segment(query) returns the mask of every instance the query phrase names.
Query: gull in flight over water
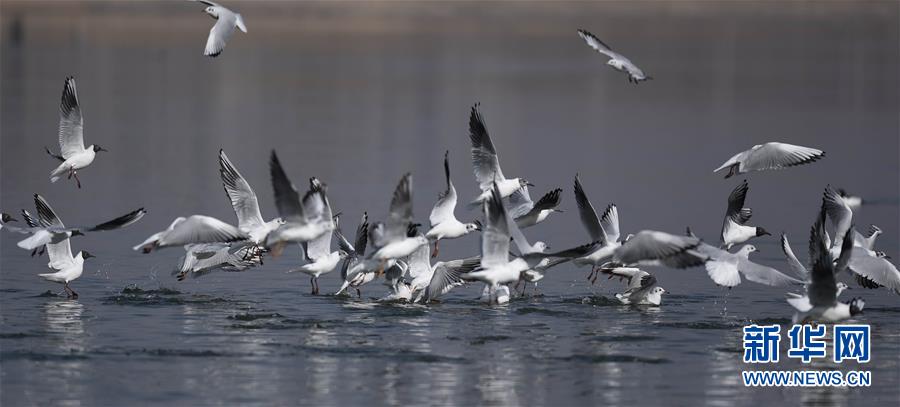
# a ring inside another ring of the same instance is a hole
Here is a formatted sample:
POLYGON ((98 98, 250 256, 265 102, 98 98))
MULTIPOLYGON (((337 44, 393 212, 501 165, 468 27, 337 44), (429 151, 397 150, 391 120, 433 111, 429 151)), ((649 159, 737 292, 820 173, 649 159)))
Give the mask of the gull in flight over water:
POLYGON ((18 247, 31 251, 33 257, 39 248, 50 243, 58 243, 73 236, 80 236, 88 232, 115 230, 133 224, 142 218, 147 211, 141 208, 106 222, 91 226, 65 227, 44 198, 38 194, 34 194, 34 201, 39 219, 36 224, 24 210, 23 213, 29 226, 24 228, 10 225, 4 225, 4 229, 13 232, 30 235, 29 237, 17 243, 18 247))
POLYGON ((480 265, 480 258, 474 257, 431 264, 430 259, 432 257, 429 253, 430 249, 429 245, 423 245, 409 256, 408 261, 409 268, 407 272, 410 278, 409 289, 414 296, 418 292, 414 302, 421 302, 426 303, 434 301, 446 294, 452 289, 465 283, 461 276, 475 269, 480 265))
POLYGON ((769 142, 764 144, 756 145, 750 149, 736 154, 712 172, 714 173, 726 169, 730 170, 725 176, 726 179, 732 176, 753 171, 774 170, 815 162, 825 156, 825 152, 818 149, 777 142, 769 142))
MULTIPOLYGON (((850 250, 849 270, 854 274, 858 284, 866 288, 874 288, 883 287, 887 288, 900 295, 900 272, 895 265, 890 262, 885 254, 866 247, 859 247, 863 244, 868 245, 866 240, 857 245, 852 225, 853 221, 853 212, 848 200, 841 196, 839 192, 827 185, 823 196, 823 207, 834 229, 834 237, 830 247, 832 257, 837 258, 843 253, 841 249, 845 240, 850 241, 853 246, 850 250)), ((827 231, 825 232, 826 244, 828 239, 827 231)), ((873 235, 877 236, 877 231, 873 235)))
MULTIPOLYGON (((771 286, 784 286, 792 284, 803 284, 801 280, 791 277, 773 268, 755 263, 749 260, 750 253, 759 251, 755 246, 750 244, 742 246, 735 254, 702 242, 697 247, 688 251, 685 255, 692 256, 703 264, 710 278, 718 285, 731 288, 740 284, 742 274, 748 281, 771 286)), ((679 268, 693 267, 700 264, 687 264, 683 266, 673 266, 679 268)), ((695 237, 689 227, 686 233, 691 237, 695 237)))
MULTIPOLYGON (((796 276, 802 280, 810 282, 810 273, 806 266, 803 265, 793 252, 786 234, 782 233, 781 238, 782 251, 784 252, 789 268, 796 276)), ((805 295, 791 292, 787 293, 787 301, 798 309, 808 309, 812 308, 809 298, 805 295)), ((840 297, 841 293, 847 290, 851 289, 848 285, 842 282, 836 282, 837 290, 836 297, 840 297)))
POLYGON ((433 257, 437 256, 439 252, 439 241, 442 239, 452 239, 461 237, 473 231, 480 229, 480 224, 476 221, 468 223, 463 223, 458 220, 454 213, 457 202, 457 192, 451 180, 448 156, 449 152, 445 152, 444 163, 444 168, 447 187, 445 191, 440 194, 430 214, 429 219, 431 227, 424 236, 429 240, 434 242, 434 250, 433 257))
POLYGON ((213 243, 228 243, 246 240, 250 237, 236 227, 215 218, 203 215, 192 215, 186 218, 182 217, 176 218, 167 229, 152 235, 139 244, 131 248, 136 251, 140 250, 144 253, 149 253, 155 249, 176 246, 185 246, 190 244, 213 243))
POLYGON ((324 188, 316 188, 311 181, 312 188, 304 195, 302 202, 296 188, 286 175, 274 150, 273 149, 270 160, 270 170, 276 205, 279 215, 283 221, 279 227, 269 233, 265 240, 265 246, 272 250, 273 255, 278 256, 287 243, 301 243, 313 240, 332 230, 334 226, 331 211, 326 198, 324 188))
POLYGON ((50 180, 54 183, 65 174, 70 180, 73 176, 80 190, 81 184, 77 174, 78 170, 85 168, 91 164, 95 158, 97 152, 107 150, 98 145, 91 145, 85 148, 83 137, 83 118, 77 95, 74 77, 66 77, 60 105, 59 141, 60 149, 59 155, 52 152, 45 146, 46 153, 62 163, 50 173, 50 180))
POLYGON ((269 233, 284 223, 281 218, 276 218, 266 222, 261 215, 257 196, 249 184, 232 163, 224 152, 220 149, 219 156, 220 174, 224 188, 238 220, 238 229, 249 236, 249 240, 257 245, 263 244, 269 233))
POLYGON ((558 208, 561 202, 561 189, 557 188, 549 192, 540 198, 537 203, 532 200, 529 193, 528 187, 524 186, 506 198, 507 202, 507 210, 510 215, 515 221, 517 226, 522 229, 535 225, 544 221, 554 212, 564 212, 558 208))
POLYGON ((386 221, 375 223, 369 230, 369 241, 375 249, 368 258, 379 262, 379 266, 376 270, 379 274, 391 266, 388 262, 406 257, 411 254, 422 245, 429 244, 428 239, 424 236, 414 232, 415 228, 413 223, 412 184, 412 175, 408 173, 402 177, 395 190, 390 204, 389 215, 386 221))
POLYGON ((363 213, 362 217, 356 231, 355 240, 352 245, 341 232, 340 228, 336 227, 335 232, 337 236, 340 249, 347 253, 341 267, 341 277, 343 281, 342 285, 335 295, 339 295, 350 287, 356 289, 358 297, 361 297, 360 287, 374 280, 376 274, 374 269, 370 270, 363 266, 358 267, 356 266, 367 261, 364 256, 367 244, 369 223, 367 213, 363 213))
POLYGON ((614 51, 608 46, 591 33, 585 30, 579 29, 577 32, 582 39, 584 39, 589 46, 598 52, 610 58, 606 64, 621 72, 627 73, 629 82, 636 84, 653 78, 647 75, 626 57, 614 51))
POLYGON ((587 231, 591 240, 600 242, 599 247, 591 253, 573 260, 573 264, 577 266, 592 265, 591 273, 587 276, 592 283, 596 280, 598 268, 609 260, 615 250, 623 244, 619 242, 620 233, 619 228, 619 218, 616 204, 609 204, 602 217, 598 216, 586 193, 580 180, 580 176, 576 174, 574 184, 574 192, 581 222, 587 231))
POLYGON ((736 244, 744 243, 754 237, 772 235, 762 227, 756 227, 745 225, 752 215, 752 209, 744 207, 746 196, 749 189, 747 181, 745 179, 741 184, 736 187, 731 193, 728 198, 728 205, 725 216, 721 233, 722 245, 729 250, 736 244))
POLYGON ((221 270, 227 272, 237 272, 246 270, 263 264, 261 248, 251 242, 223 243, 190 244, 185 246, 186 254, 179 260, 179 267, 172 272, 180 282, 189 274, 195 278, 216 270, 221 270))
POLYGON ((628 288, 625 292, 615 294, 616 298, 623 304, 628 305, 652 305, 659 306, 661 303, 662 295, 667 292, 664 288, 660 287, 656 278, 651 274, 636 267, 632 267, 613 265, 609 267, 600 267, 599 272, 604 274, 608 274, 610 278, 617 277, 621 280, 626 280, 628 288))
POLYGON ((845 239, 840 248, 840 255, 835 260, 828 246, 828 238, 825 229, 826 210, 823 206, 810 233, 810 255, 813 265, 809 274, 810 278, 806 288, 806 296, 798 298, 793 296, 787 297, 787 302, 797 310, 792 319, 794 324, 812 321, 838 322, 852 317, 862 312, 865 304, 861 298, 854 298, 848 303, 842 303, 837 300, 840 290, 835 276, 846 269, 850 261, 853 242, 849 239, 845 239))
POLYGON ((222 53, 228 40, 231 36, 236 28, 240 29, 242 32, 247 33, 247 28, 241 15, 212 1, 204 0, 196 0, 208 6, 203 11, 217 21, 211 29, 204 51, 204 55, 210 57, 215 57, 222 53))
POLYGON ((525 178, 515 178, 507 179, 501 170, 498 155, 479 110, 480 105, 476 104, 471 110, 469 123, 470 139, 472 146, 472 158, 475 177, 482 192, 472 203, 472 207, 480 205, 491 197, 492 191, 492 186, 496 181, 502 198, 507 197, 521 188, 530 185, 525 178))

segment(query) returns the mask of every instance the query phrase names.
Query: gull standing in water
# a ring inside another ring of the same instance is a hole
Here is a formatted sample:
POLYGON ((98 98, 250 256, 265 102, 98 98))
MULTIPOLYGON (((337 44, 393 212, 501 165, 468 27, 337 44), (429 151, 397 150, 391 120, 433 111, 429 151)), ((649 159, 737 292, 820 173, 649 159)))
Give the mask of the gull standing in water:
POLYGON ((810 163, 821 159, 826 154, 822 150, 779 142, 769 142, 764 144, 756 145, 750 149, 736 154, 712 172, 716 173, 726 168, 730 171, 725 175, 726 179, 734 175, 746 173, 751 171, 774 170, 810 163))
POLYGON ((203 11, 218 21, 211 28, 204 51, 204 55, 210 57, 216 57, 224 50, 226 43, 233 33, 236 27, 246 34, 247 29, 241 14, 236 13, 214 2, 206 0, 196 0, 208 6, 203 11))
POLYGON ((756 227, 745 225, 752 215, 752 209, 744 207, 746 195, 749 189, 747 181, 745 179, 741 184, 734 189, 729 196, 728 201, 728 205, 721 233, 722 245, 729 250, 736 244, 744 243, 754 237, 772 235, 762 227, 756 227))
POLYGON ((175 246, 185 246, 190 244, 213 243, 228 243, 246 240, 250 237, 237 228, 218 219, 203 215, 192 215, 186 218, 182 217, 176 218, 167 229, 152 235, 139 244, 131 248, 136 251, 140 250, 144 253, 149 253, 156 249, 175 246))
POLYGON ((865 304, 861 298, 854 298, 848 303, 838 302, 839 289, 835 276, 844 270, 850 261, 852 245, 851 239, 846 239, 842 242, 840 255, 836 260, 829 249, 825 229, 826 212, 824 206, 820 211, 810 235, 810 255, 813 265, 810 274, 810 281, 806 288, 807 295, 799 300, 791 297, 787 299, 788 303, 797 309, 792 319, 794 324, 813 321, 836 322, 850 318, 862 312, 865 304))
POLYGON ((286 243, 301 243, 313 240, 332 230, 334 225, 331 213, 324 190, 320 188, 311 188, 304 196, 302 202, 296 188, 286 175, 274 150, 273 149, 270 161, 270 170, 276 205, 280 216, 284 223, 269 233, 265 240, 265 246, 272 250, 273 255, 279 256, 286 243))
POLYGON ((55 154, 45 147, 46 153, 62 163, 50 173, 50 180, 54 183, 67 173, 67 178, 75 178, 78 188, 82 188, 77 174, 78 170, 85 168, 91 164, 95 158, 97 152, 107 150, 98 145, 91 145, 85 148, 83 138, 83 119, 81 109, 78 101, 74 76, 66 77, 60 105, 59 139, 60 149, 60 154, 55 154))
POLYGON ((651 274, 636 267, 618 266, 611 267, 601 267, 599 272, 605 274, 627 280, 628 288, 625 292, 615 294, 616 298, 623 304, 628 305, 652 305, 659 306, 661 303, 662 295, 667 292, 664 288, 660 287, 656 278, 651 274))
POLYGON ((408 173, 402 177, 395 190, 391 201, 388 219, 384 222, 377 222, 369 231, 369 240, 375 249, 369 257, 380 262, 377 270, 379 274, 392 265, 387 262, 406 257, 413 253, 419 246, 430 243, 424 235, 410 233, 413 222, 412 187, 412 175, 408 173))
POLYGON ((544 221, 554 212, 564 212, 558 208, 561 202, 561 189, 557 188, 549 192, 540 198, 537 203, 533 202, 529 194, 528 187, 524 186, 507 197, 507 210, 510 215, 515 221, 517 226, 522 229, 535 225, 544 221))
POLYGON ((492 186, 496 181, 502 198, 507 197, 521 188, 530 185, 524 178, 515 178, 507 179, 501 170, 498 155, 484 122, 483 118, 479 110, 480 105, 476 104, 471 110, 469 123, 470 139, 472 146, 472 157, 475 177, 482 192, 471 204, 477 206, 489 199, 492 193, 492 186))
POLYGON ((578 32, 579 36, 586 41, 589 46, 598 52, 610 58, 606 64, 619 71, 627 73, 629 82, 636 84, 642 81, 653 79, 652 77, 648 76, 639 68, 626 57, 614 51, 608 46, 591 33, 585 30, 579 29, 578 32))
POLYGON ((450 151, 446 151, 444 159, 444 168, 447 187, 445 191, 441 193, 429 216, 431 227, 424 236, 429 240, 434 242, 434 250, 433 257, 437 256, 439 252, 439 241, 442 239, 452 239, 461 237, 473 231, 480 229, 479 222, 462 223, 458 220, 454 213, 457 202, 457 192, 451 180, 448 157, 450 151))
POLYGON ((279 217, 266 222, 263 218, 260 210, 257 196, 249 184, 232 163, 221 148, 219 154, 220 175, 226 192, 238 220, 238 229, 249 237, 250 241, 257 245, 262 245, 269 233, 284 223, 279 217))
MULTIPOLYGON (((12 232, 31 235, 29 237, 17 243, 18 247, 31 251, 33 256, 36 250, 49 243, 58 243, 73 236, 80 236, 87 232, 115 230, 133 224, 142 218, 146 212, 143 208, 134 211, 98 225, 88 226, 65 227, 44 198, 38 194, 34 194, 34 202, 39 218, 38 224, 34 224, 32 220, 27 219, 29 227, 24 228, 7 225, 3 228, 12 232)), ((24 210, 22 214, 28 214, 24 210)))

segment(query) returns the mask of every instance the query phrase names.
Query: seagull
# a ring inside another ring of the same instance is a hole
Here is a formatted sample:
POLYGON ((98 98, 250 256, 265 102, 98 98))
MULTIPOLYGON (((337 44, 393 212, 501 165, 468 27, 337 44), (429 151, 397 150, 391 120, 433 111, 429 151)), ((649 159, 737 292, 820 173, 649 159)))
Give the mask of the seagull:
POLYGON ((480 258, 474 257, 444 262, 440 261, 431 265, 430 245, 423 245, 411 254, 406 261, 408 265, 407 273, 410 279, 408 287, 412 295, 419 293, 414 302, 419 302, 423 299, 427 302, 434 300, 448 292, 453 288, 464 283, 460 276, 475 269, 480 263, 480 258))
POLYGON ((725 175, 726 179, 734 175, 755 171, 780 169, 810 163, 818 160, 825 156, 825 152, 818 149, 777 142, 769 142, 764 144, 756 145, 750 149, 736 154, 712 172, 716 173, 726 168, 730 171, 725 175))
POLYGON ((561 202, 561 189, 557 188, 549 192, 540 198, 536 204, 531 200, 527 185, 516 191, 507 198, 507 210, 510 215, 515 221, 518 227, 522 229, 535 225, 544 221, 554 212, 564 212, 558 208, 561 202))
POLYGON ((384 274, 385 278, 384 285, 389 288, 389 294, 377 300, 383 302, 409 302, 412 298, 412 291, 410 285, 404 278, 408 272, 409 264, 401 260, 396 260, 393 264, 385 270, 384 274))
POLYGON ((864 248, 874 252, 875 242, 879 235, 883 233, 881 229, 875 225, 870 225, 870 228, 868 232, 865 236, 861 234, 855 230, 853 231, 854 241, 855 246, 864 248))
POLYGON ((250 237, 236 227, 215 218, 203 215, 192 215, 186 218, 182 217, 176 218, 167 229, 152 235, 139 244, 131 248, 136 251, 140 250, 144 253, 149 253, 155 249, 176 246, 183 246, 191 244, 210 243, 228 243, 246 240, 250 237))
POLYGON ((29 237, 17 243, 18 247, 31 251, 33 256, 37 249, 49 243, 58 243, 73 236, 80 236, 88 232, 115 230, 133 224, 142 218, 146 212, 143 207, 106 222, 91 226, 65 227, 57 215, 41 195, 35 193, 34 202, 40 220, 33 227, 31 223, 26 229, 5 224, 4 229, 13 232, 30 235, 29 237))
POLYGON ((230 201, 238 220, 238 229, 249 236, 249 240, 257 245, 262 244, 270 232, 276 229, 285 222, 279 217, 266 222, 261 214, 257 197, 255 193, 248 183, 228 158, 224 151, 220 149, 219 158, 220 174, 225 191, 230 201))
POLYGON ((631 267, 614 265, 610 267, 601 267, 599 272, 610 275, 610 278, 615 277, 627 280, 629 289, 622 293, 615 294, 616 298, 623 304, 628 305, 653 305, 658 306, 661 304, 662 294, 667 292, 664 288, 660 287, 656 278, 652 274, 635 267, 631 267))
POLYGON ((402 177, 395 190, 391 201, 388 219, 384 222, 377 222, 369 231, 369 240, 376 249, 368 258, 380 261, 379 273, 388 268, 387 261, 399 259, 410 256, 419 246, 430 243, 425 236, 415 233, 410 233, 413 217, 412 192, 412 175, 408 173, 402 177))
MULTIPOLYGON (((782 233, 781 238, 782 251, 784 252, 789 268, 797 277, 808 282, 810 278, 810 273, 806 266, 802 264, 793 252, 786 234, 782 233)), ((811 308, 808 297, 804 295, 796 293, 787 293, 788 297, 787 301, 796 307, 794 308, 811 308)), ((842 282, 837 282, 837 292, 836 297, 839 297, 842 292, 851 288, 846 284, 842 282)))
MULTIPOLYGON (((297 269, 290 270, 287 272, 300 272, 311 276, 310 281, 312 289, 311 294, 315 295, 319 294, 318 279, 321 275, 326 274, 334 270, 338 263, 348 257, 348 252, 343 250, 331 251, 332 231, 329 231, 319 237, 309 242, 301 244, 302 250, 301 256, 308 262, 297 269)), ((334 223, 338 222, 337 216, 334 223)))
POLYGON ((574 184, 574 192, 581 222, 587 231, 591 240, 599 241, 600 245, 595 251, 572 261, 576 266, 591 265, 592 269, 587 279, 595 282, 597 272, 600 265, 604 264, 621 244, 619 240, 620 233, 618 212, 615 204, 608 205, 601 218, 599 217, 585 192, 579 177, 576 173, 574 184))
POLYGON ((438 200, 433 207, 429 217, 431 228, 426 232, 425 237, 430 241, 434 241, 434 250, 433 257, 437 256, 439 252, 439 248, 438 244, 441 239, 452 239, 461 237, 473 231, 480 229, 480 224, 476 221, 468 223, 461 223, 456 217, 454 213, 457 202, 457 193, 450 177, 449 160, 448 162, 449 151, 446 151, 444 159, 444 167, 447 189, 439 195, 438 200))
POLYGON ((848 192, 843 188, 839 188, 837 191, 842 198, 846 201, 848 205, 854 213, 858 213, 861 207, 865 202, 861 197, 853 195, 848 192))
POLYGON ((236 272, 243 271, 256 266, 262 265, 262 249, 251 242, 245 242, 225 243, 213 243, 191 244, 185 246, 186 253, 179 261, 179 268, 173 272, 179 282, 184 280, 189 273, 196 278, 215 270, 222 270, 228 272, 236 272))
POLYGON ((74 76, 68 76, 65 81, 60 106, 59 142, 60 146, 60 154, 55 154, 45 147, 46 153, 62 163, 50 173, 50 181, 54 183, 60 179, 65 173, 70 180, 73 176, 80 190, 81 184, 76 172, 90 165, 95 158, 97 152, 107 150, 98 145, 91 145, 85 148, 83 138, 83 119, 81 109, 78 101, 74 76))
POLYGON ((276 229, 270 232, 265 240, 265 246, 271 249, 274 256, 279 256, 286 243, 301 243, 313 240, 333 229, 334 225, 330 208, 323 188, 312 187, 304 196, 302 202, 296 188, 286 175, 274 150, 273 149, 270 161, 270 170, 276 205, 279 215, 284 222, 276 229))
POLYGON ((217 57, 224 49, 227 41, 233 33, 236 27, 247 34, 247 28, 241 15, 214 2, 206 0, 196 0, 208 6, 203 11, 209 15, 217 21, 211 29, 204 51, 204 55, 210 57, 217 57))
POLYGON ((839 289, 835 277, 847 267, 851 256, 852 242, 848 239, 842 243, 840 256, 835 260, 828 246, 825 226, 826 210, 823 206, 811 231, 810 238, 810 255, 813 265, 810 275, 810 282, 806 288, 807 295, 805 300, 792 298, 788 298, 788 303, 797 309, 792 319, 794 324, 798 323, 818 320, 828 322, 836 322, 850 318, 862 312, 865 304, 861 298, 854 298, 848 303, 838 302, 839 289))
MULTIPOLYGON (((851 247, 850 252, 849 270, 855 275, 858 284, 867 288, 885 287, 900 295, 900 271, 889 261, 884 253, 880 253, 866 247, 851 247)), ((832 258, 838 258, 843 252, 843 240, 851 241, 850 245, 856 245, 852 228, 853 212, 847 200, 842 197, 839 192, 827 185, 823 196, 823 208, 834 229, 834 238, 831 242, 830 250, 832 258)), ((827 245, 828 235, 823 231, 827 245)))
POLYGON ((79 251, 77 255, 73 257, 71 251, 70 240, 67 238, 60 242, 47 244, 48 256, 56 271, 52 273, 44 273, 37 275, 49 281, 64 284, 64 288, 69 299, 78 299, 78 294, 69 287, 69 283, 80 277, 83 272, 84 261, 89 258, 96 257, 86 251, 79 251))
POLYGON ((518 281, 522 273, 530 268, 528 262, 519 256, 509 261, 510 237, 510 222, 502 201, 500 187, 495 181, 493 185, 491 198, 484 203, 483 208, 485 220, 484 230, 481 235, 481 255, 480 266, 471 272, 462 275, 463 280, 477 280, 485 283, 490 294, 487 299, 492 304, 501 303, 501 299, 497 294, 501 286, 518 281))
POLYGON ((652 77, 648 76, 639 68, 626 57, 614 51, 608 46, 591 33, 580 28, 577 32, 582 39, 584 39, 589 46, 598 52, 610 58, 606 64, 619 71, 627 73, 629 82, 636 84, 640 82, 653 79, 652 77))
POLYGON ((0 213, 0 230, 2 230, 4 224, 11 222, 17 222, 18 220, 12 216, 6 213, 0 213))
POLYGON ((701 242, 695 251, 706 256, 705 267, 710 278, 718 285, 731 288, 741 283, 741 274, 749 281, 771 286, 783 286, 791 284, 802 284, 802 281, 784 274, 776 269, 758 264, 749 260, 749 254, 758 250, 755 246, 750 244, 742 246, 735 254, 701 242))
POLYGON ((470 138, 472 145, 472 157, 475 177, 482 192, 480 196, 473 201, 471 205, 476 206, 491 198, 493 182, 497 182, 502 199, 507 197, 521 188, 530 185, 525 178, 514 178, 508 179, 503 175, 496 150, 485 125, 484 120, 479 110, 480 104, 476 104, 471 110, 469 124, 470 138))
POLYGON ((752 209, 744 207, 745 198, 749 188, 746 179, 741 184, 736 187, 731 193, 728 198, 728 205, 721 233, 722 245, 729 250, 736 244, 744 243, 754 237, 772 235, 762 227, 747 226, 746 223, 752 216, 752 209))
POLYGON ((342 293, 349 287, 355 288, 359 297, 361 297, 361 292, 359 287, 375 279, 375 270, 369 271, 362 267, 356 267, 366 261, 364 255, 367 243, 368 235, 368 218, 367 213, 364 213, 356 232, 355 243, 351 244, 344 236, 336 225, 335 232, 338 238, 338 243, 341 250, 348 254, 345 258, 341 267, 341 277, 344 281, 341 287, 334 295, 338 295, 342 293))

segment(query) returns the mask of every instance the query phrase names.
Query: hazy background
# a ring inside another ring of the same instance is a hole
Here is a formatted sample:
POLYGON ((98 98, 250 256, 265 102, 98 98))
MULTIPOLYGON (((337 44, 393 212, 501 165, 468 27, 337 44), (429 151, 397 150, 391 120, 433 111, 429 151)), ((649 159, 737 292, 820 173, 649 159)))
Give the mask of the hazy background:
MULTIPOLYGON (((0 8, 0 208, 11 214, 32 206, 32 193, 44 195, 67 225, 92 224, 142 206, 149 211, 142 221, 124 230, 75 238, 72 248, 97 254, 74 286, 82 296, 76 303, 39 293, 60 288, 37 278, 46 263, 15 247, 18 236, 0 237, 0 390, 5 405, 76 399, 91 404, 212 400, 347 403, 361 402, 538 403, 594 404, 598 402, 755 403, 762 394, 770 401, 900 402, 896 387, 900 349, 897 297, 883 290, 850 292, 867 300, 866 322, 883 327, 882 352, 873 364, 876 388, 833 392, 763 390, 739 388, 739 327, 748 320, 791 317, 781 289, 743 284, 726 295, 699 270, 658 270, 660 283, 674 293, 653 317, 602 301, 622 286, 613 282, 593 290, 582 281, 588 270, 563 267, 540 284, 548 298, 521 301, 499 310, 464 302, 443 308, 404 310, 308 296, 308 278, 281 272, 300 261, 295 252, 243 274, 218 274, 178 283, 168 274, 183 251, 174 248, 145 256, 129 249, 179 216, 204 214, 235 222, 218 175, 216 152, 222 147, 257 192, 265 218, 276 217, 266 163, 273 147, 297 186, 315 175, 328 183, 331 201, 349 234, 364 209, 376 220, 385 215, 391 191, 403 172, 413 171, 415 212, 422 223, 443 186, 441 160, 447 149, 461 203, 477 195, 470 162, 467 122, 470 107, 479 100, 506 174, 530 179, 534 198, 562 186, 564 212, 526 232, 560 249, 586 241, 572 197, 572 178, 578 172, 597 210, 615 201, 624 233, 650 228, 680 233, 688 224, 709 241, 717 241, 728 193, 744 176, 723 180, 711 171, 735 153, 762 142, 781 141, 824 149, 825 160, 785 171, 748 174, 753 221, 777 235, 760 241, 758 261, 784 269, 776 236, 787 231, 800 258, 825 185, 841 186, 871 202, 854 221, 861 230, 873 222, 885 230, 878 247, 899 258, 900 135, 900 5, 896 2, 542 2, 394 1, 226 2, 244 17, 250 33, 236 32, 218 59, 201 55, 212 20, 193 2, 58 2, 2 0, 0 8), (74 74, 85 119, 85 142, 109 149, 80 174, 82 190, 70 182, 48 183, 48 173, 57 165, 42 149, 57 149, 58 106, 64 78, 74 74), (633 86, 576 35, 576 28, 587 28, 656 79, 633 86), (236 315, 272 315, 288 319, 323 318, 330 339, 310 348, 289 348, 313 340, 322 322, 266 326, 223 333, 236 315), (413 318, 433 343, 422 362, 401 358, 410 330, 403 317, 413 318), (290 351, 227 350, 235 340, 285 345, 290 351), (632 325, 625 338, 655 337, 674 321, 685 324, 654 340, 623 340, 609 331, 632 325), (323 351, 335 359, 322 362, 336 383, 326 385, 311 361, 323 351), (623 345, 637 360, 581 358, 618 349, 623 345), (176 299, 139 308, 110 306, 146 297, 176 299), (51 376, 68 386, 40 390, 39 378, 51 376), (122 292, 129 284, 177 292, 122 292), (541 340, 561 354, 544 361, 541 340), (652 347, 665 363, 643 363, 652 347), (370 318, 374 325, 340 325, 355 318, 370 318), (505 338, 471 349, 484 336, 505 338), (585 379, 582 362, 601 371, 585 379), (98 378, 85 373, 99 369, 112 372, 98 378), (262 368, 288 365, 280 375, 262 368), (366 341, 393 346, 371 350, 366 341), (258 363, 261 371, 235 372, 258 363), (626 380, 611 384, 611 370, 626 380), (363 353, 329 353, 347 347, 363 353), (729 351, 709 354, 723 342, 729 351), (438 398, 426 390, 447 388, 438 398), (450 355, 464 362, 429 358, 450 355), (560 314, 539 313, 558 306, 560 314)), ((475 254, 479 240, 475 236, 441 244, 443 260, 475 254)), ((337 272, 321 278, 322 292, 333 292, 339 284, 337 272)), ((385 287, 375 283, 363 288, 366 297, 383 296, 385 287)), ((475 297, 477 288, 451 294, 450 303, 475 297)), ((479 216, 460 207, 461 220, 479 216)))

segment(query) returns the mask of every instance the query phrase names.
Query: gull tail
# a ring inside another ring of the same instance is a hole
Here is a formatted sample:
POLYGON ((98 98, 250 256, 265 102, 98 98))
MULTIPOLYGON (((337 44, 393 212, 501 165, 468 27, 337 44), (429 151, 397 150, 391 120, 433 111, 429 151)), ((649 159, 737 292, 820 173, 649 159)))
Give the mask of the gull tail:
POLYGON ((236 25, 242 32, 246 33, 248 32, 246 26, 242 17, 241 14, 236 14, 236 25))
POLYGON ((55 169, 50 173, 50 182, 54 183, 59 180, 63 176, 61 175, 65 174, 71 167, 64 162, 55 169))

